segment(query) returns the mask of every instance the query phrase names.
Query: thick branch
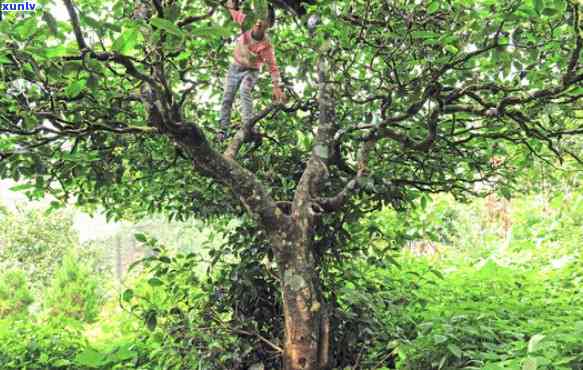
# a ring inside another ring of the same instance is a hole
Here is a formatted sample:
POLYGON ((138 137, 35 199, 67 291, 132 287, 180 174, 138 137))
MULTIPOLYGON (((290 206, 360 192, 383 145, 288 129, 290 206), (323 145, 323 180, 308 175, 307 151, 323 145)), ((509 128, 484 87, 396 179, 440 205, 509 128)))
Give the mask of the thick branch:
POLYGON ((76 12, 72 0, 63 0, 71 21, 73 28, 74 33, 80 50, 85 50, 88 48, 86 43, 83 37, 77 13, 76 12))
POLYGON ((179 131, 171 134, 175 141, 192 157, 194 168, 202 175, 213 179, 229 188, 237 196, 248 211, 267 230, 276 230, 287 225, 287 216, 278 208, 277 204, 267 190, 259 181, 256 176, 233 160, 229 159, 212 149, 200 129, 192 123, 180 127, 179 131))
POLYGON ((327 80, 329 65, 324 55, 321 55, 318 65, 319 87, 319 123, 311 156, 306 166, 306 168, 300 180, 294 197, 292 215, 312 218, 311 205, 313 197, 317 197, 323 180, 328 177, 328 170, 327 166, 334 157, 333 152, 335 150, 334 139, 334 135, 336 132, 336 122, 335 109, 331 87, 327 80))
POLYGON ((243 123, 231 141, 224 153, 224 156, 229 159, 233 159, 235 158, 243 143, 251 138, 252 130, 256 123, 265 117, 269 114, 273 112, 277 113, 280 109, 280 107, 276 105, 271 105, 260 112, 256 114, 249 120, 243 123))
POLYGON ((160 0, 152 0, 152 1, 160 18, 164 18, 164 12, 162 4, 160 0))
POLYGON ((216 7, 212 7, 206 15, 200 16, 190 16, 178 22, 177 24, 179 27, 183 27, 195 22, 210 18, 214 13, 216 11, 216 7))
MULTIPOLYGON (((559 86, 550 87, 546 89, 542 89, 529 94, 524 97, 508 96, 502 99, 498 105, 497 109, 499 113, 504 111, 505 107, 524 104, 537 100, 554 97, 560 94, 565 91, 571 86, 575 85, 583 80, 583 74, 579 74, 567 79, 563 78, 563 84, 559 86)), ((566 76, 570 72, 567 72, 566 76)))
POLYGON ((371 139, 361 143, 358 153, 358 171, 355 177, 348 182, 341 191, 334 196, 322 198, 317 198, 315 201, 325 212, 333 212, 341 209, 355 193, 360 190, 360 181, 368 175, 368 159, 371 151, 374 148, 376 141, 371 139))

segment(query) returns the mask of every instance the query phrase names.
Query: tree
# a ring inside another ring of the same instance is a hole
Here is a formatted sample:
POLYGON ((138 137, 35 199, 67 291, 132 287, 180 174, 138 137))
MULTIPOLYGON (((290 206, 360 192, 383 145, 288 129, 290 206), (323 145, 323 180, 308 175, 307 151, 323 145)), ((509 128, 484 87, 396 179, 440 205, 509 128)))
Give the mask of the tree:
POLYGON ((100 281, 89 269, 81 264, 79 258, 74 255, 74 252, 71 251, 63 257, 61 267, 57 270, 45 297, 44 304, 50 317, 55 317, 61 320, 64 318, 90 323, 95 321, 99 313, 101 300, 99 289, 100 281))
POLYGON ((54 211, 49 217, 44 210, 36 209, 19 209, 12 212, 6 211, 5 215, 0 215, 0 267, 4 268, 17 266, 24 271, 33 288, 37 289, 47 287, 60 263, 67 251, 75 247, 79 242, 73 226, 73 216, 69 210, 54 211))
POLYGON ((79 205, 102 204, 110 217, 163 211, 173 218, 249 213, 270 243, 281 286, 285 333, 282 361, 284 369, 319 369, 332 367, 329 312, 320 279, 327 257, 342 255, 343 223, 355 221, 362 212, 388 204, 399 207, 427 192, 447 191, 459 196, 490 191, 492 183, 510 187, 515 174, 536 158, 578 156, 568 138, 583 133, 579 104, 583 95, 581 3, 567 0, 410 2, 359 1, 334 2, 322 1, 306 8, 308 14, 317 13, 323 22, 311 35, 291 16, 280 16, 273 37, 280 65, 284 66, 292 102, 287 107, 268 105, 269 92, 261 81, 258 101, 268 106, 243 125, 226 147, 215 139, 221 83, 229 58, 224 38, 238 31, 226 19, 223 6, 211 1, 145 1, 139 13, 131 3, 117 0, 110 9, 104 1, 64 0, 71 22, 56 21, 48 11, 8 18, 0 24, 3 41, 0 53, 1 73, 0 170, 2 177, 31 179, 31 196, 47 191, 64 200, 74 194, 79 205), (263 134, 258 137, 251 130, 261 121, 263 134))
POLYGON ((19 318, 26 318, 28 314, 28 307, 35 301, 30 291, 26 275, 23 271, 19 270, 6 271, 0 275, 0 318, 4 319, 8 317, 19 318))

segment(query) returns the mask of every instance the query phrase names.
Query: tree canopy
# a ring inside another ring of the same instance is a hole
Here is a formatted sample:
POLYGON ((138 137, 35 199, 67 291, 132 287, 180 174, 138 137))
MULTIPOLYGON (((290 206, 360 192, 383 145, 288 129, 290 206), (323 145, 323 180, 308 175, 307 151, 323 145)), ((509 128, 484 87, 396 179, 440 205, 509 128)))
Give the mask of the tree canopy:
MULTIPOLYGON (((505 178, 523 148, 535 155, 574 155, 577 148, 570 147, 568 137, 580 132, 576 109, 581 93, 581 38, 579 5, 563 1, 452 2, 394 3, 352 1, 348 2, 323 2, 308 9, 323 20, 314 38, 289 14, 280 13, 272 36, 292 101, 287 107, 272 107, 260 121, 264 138, 260 146, 240 152, 240 163, 255 174, 277 200, 290 201, 312 150, 329 159, 331 173, 324 193, 334 196, 356 178, 365 198, 397 202, 417 191, 476 189, 472 185, 492 177, 505 178), (315 146, 315 128, 322 111, 318 99, 317 59, 326 56, 334 115, 328 144, 315 146)), ((209 143, 214 141, 222 79, 229 62, 229 40, 237 31, 219 4, 175 1, 158 7, 150 19, 138 19, 132 2, 67 2, 74 21, 56 21, 46 0, 40 12, 5 19, 0 25, 4 41, 0 52, 2 65, 2 176, 33 179, 35 189, 65 196, 76 193, 79 203, 101 203, 113 213, 131 208, 150 212, 157 210, 186 215, 226 210, 225 203, 238 207, 223 187, 194 172, 188 155, 173 143, 176 127, 198 127, 209 143), (162 106, 152 115, 143 98, 148 93, 162 106)), ((258 107, 269 107, 267 81, 260 81, 258 107)))

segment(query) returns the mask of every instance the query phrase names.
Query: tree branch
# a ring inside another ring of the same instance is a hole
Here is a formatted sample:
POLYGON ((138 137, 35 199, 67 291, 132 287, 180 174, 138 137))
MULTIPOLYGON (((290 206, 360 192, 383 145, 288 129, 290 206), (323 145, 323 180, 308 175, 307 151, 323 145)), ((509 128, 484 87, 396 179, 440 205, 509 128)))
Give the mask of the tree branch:
POLYGON ((334 157, 334 152, 335 148, 334 137, 337 129, 336 124, 335 102, 333 100, 332 89, 327 79, 330 66, 328 61, 325 56, 326 50, 322 50, 320 55, 318 66, 319 94, 319 123, 312 151, 311 156, 301 177, 296 190, 293 202, 292 211, 292 216, 306 218, 306 224, 311 224, 313 214, 311 211, 311 206, 313 197, 317 197, 322 183, 329 176, 328 165, 334 157))
POLYGON ((229 144, 227 148, 224 153, 224 156, 229 159, 233 159, 235 158, 243 143, 248 140, 251 136, 253 128, 257 122, 264 118, 269 114, 273 112, 276 114, 282 108, 278 105, 271 105, 262 111, 256 114, 249 120, 243 123, 229 144))
POLYGON ((164 18, 164 10, 162 4, 160 0, 152 0, 152 1, 160 18, 164 18))
POLYGON ((82 34, 82 32, 79 21, 78 16, 73 5, 72 0, 63 0, 68 13, 79 48, 83 51, 88 49, 87 45, 82 34))
POLYGON ((178 22, 177 24, 179 27, 183 27, 195 22, 210 18, 214 13, 216 11, 216 7, 212 7, 206 15, 198 16, 190 16, 178 22))

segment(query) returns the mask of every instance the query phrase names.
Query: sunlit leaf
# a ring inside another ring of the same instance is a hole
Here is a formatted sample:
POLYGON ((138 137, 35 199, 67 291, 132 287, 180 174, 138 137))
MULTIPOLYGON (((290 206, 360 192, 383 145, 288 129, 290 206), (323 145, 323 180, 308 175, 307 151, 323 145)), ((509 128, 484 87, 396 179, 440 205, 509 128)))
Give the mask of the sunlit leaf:
POLYGON ((184 33, 180 28, 170 21, 162 18, 154 18, 150 20, 150 22, 154 27, 160 28, 173 35, 181 37, 184 36, 184 33))

